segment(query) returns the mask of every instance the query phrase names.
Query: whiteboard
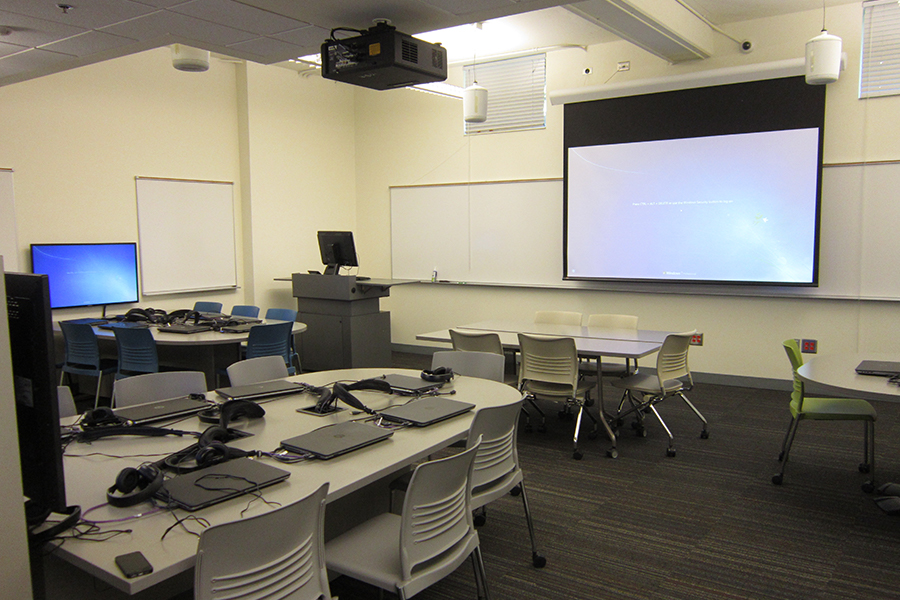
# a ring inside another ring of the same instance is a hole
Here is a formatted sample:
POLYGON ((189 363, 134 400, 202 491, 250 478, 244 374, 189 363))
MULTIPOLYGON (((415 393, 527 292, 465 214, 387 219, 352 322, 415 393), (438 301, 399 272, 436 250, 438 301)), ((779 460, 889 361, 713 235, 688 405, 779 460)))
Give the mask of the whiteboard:
POLYGON ((233 183, 227 182, 163 179, 136 177, 136 190, 142 293, 146 295, 233 288, 237 287, 237 279, 233 183))
POLYGON ((563 179, 392 187, 391 192, 391 238, 393 278, 429 280, 437 269, 437 279, 458 282, 685 294, 900 300, 900 269, 895 267, 900 254, 900 200, 900 162, 890 162, 826 165, 823 170, 820 220, 819 287, 798 287, 563 281, 562 205, 563 179))
POLYGON ((399 279, 430 279, 437 270, 437 279, 458 282, 536 285, 561 282, 562 278, 562 179, 427 186, 391 187, 392 277, 399 279))
POLYGON ((17 240, 16 213, 13 192, 13 171, 6 169, 0 169, 0 256, 4 256, 4 264, 7 272, 14 272, 19 271, 19 252, 17 240))

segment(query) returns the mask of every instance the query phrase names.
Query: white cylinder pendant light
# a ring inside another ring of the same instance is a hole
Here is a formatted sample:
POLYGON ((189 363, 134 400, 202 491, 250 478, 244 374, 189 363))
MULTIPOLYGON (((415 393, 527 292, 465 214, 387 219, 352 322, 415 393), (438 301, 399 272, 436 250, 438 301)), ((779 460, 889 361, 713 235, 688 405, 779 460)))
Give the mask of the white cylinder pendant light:
POLYGON ((838 80, 840 74, 842 41, 840 37, 829 34, 823 29, 820 35, 814 37, 806 42, 805 65, 805 83, 816 85, 833 83, 838 80))
POLYGON ((474 83, 463 90, 463 102, 464 120, 468 123, 479 123, 484 122, 487 118, 487 109, 488 93, 487 89, 474 83))
POLYGON ((192 72, 199 72, 208 71, 209 65, 210 51, 202 50, 179 44, 175 44, 171 46, 172 54, 172 63, 174 68, 181 71, 192 72))

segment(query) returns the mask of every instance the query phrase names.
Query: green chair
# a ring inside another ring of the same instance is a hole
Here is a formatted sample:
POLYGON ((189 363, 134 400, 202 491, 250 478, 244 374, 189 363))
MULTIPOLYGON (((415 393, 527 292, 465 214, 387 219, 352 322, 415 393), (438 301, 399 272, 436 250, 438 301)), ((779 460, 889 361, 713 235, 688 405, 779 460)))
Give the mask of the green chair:
POLYGON ((791 364, 793 373, 793 388, 790 405, 791 421, 783 441, 779 459, 782 469, 772 477, 772 484, 780 485, 783 481, 785 468, 788 461, 789 455, 800 421, 804 420, 853 421, 864 421, 864 462, 859 465, 859 472, 872 474, 870 480, 865 482, 862 487, 865 492, 870 493, 874 490, 874 425, 878 414, 869 402, 861 399, 814 397, 806 396, 803 382, 796 372, 803 364, 803 359, 798 342, 792 338, 782 342, 791 364))

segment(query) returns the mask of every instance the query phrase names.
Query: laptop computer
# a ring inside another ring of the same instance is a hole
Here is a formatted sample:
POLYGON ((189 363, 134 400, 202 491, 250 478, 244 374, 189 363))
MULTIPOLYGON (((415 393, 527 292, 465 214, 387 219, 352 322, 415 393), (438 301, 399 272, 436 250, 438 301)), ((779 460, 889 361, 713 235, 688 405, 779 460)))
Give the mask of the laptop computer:
POLYGON ((195 511, 236 497, 255 492, 263 488, 285 480, 290 476, 289 472, 249 458, 245 457, 227 461, 213 466, 179 475, 167 480, 155 495, 162 501, 188 511, 195 511))
POLYGON ((239 386, 224 387, 215 390, 218 395, 228 400, 251 400, 256 401, 269 398, 273 398, 287 395, 300 393, 304 391, 304 386, 298 383, 280 379, 239 386))
POLYGON ((466 413, 474 408, 474 404, 463 402, 442 397, 423 397, 411 401, 405 404, 388 408, 379 412, 379 416, 390 421, 407 424, 418 427, 423 427, 466 413))
POLYGON ((110 322, 99 324, 97 328, 112 330, 116 328, 135 328, 137 329, 148 328, 152 325, 148 322, 142 321, 123 321, 119 322, 110 322))
POLYGON ((118 417, 125 419, 136 425, 141 425, 163 420, 192 415, 210 407, 210 403, 205 400, 196 399, 188 397, 181 397, 168 399, 121 408, 114 409, 114 414, 118 417))
POLYGON ((220 327, 220 331, 224 333, 242 333, 247 332, 254 326, 259 323, 243 323, 241 324, 228 325, 220 327))
POLYGON ((900 362, 890 361, 862 360, 856 368, 856 373, 863 375, 872 375, 877 376, 892 377, 900 375, 900 362))
POLYGON ((386 439, 393 435, 393 431, 354 421, 348 421, 341 423, 322 427, 311 432, 288 439, 281 442, 282 447, 292 452, 307 453, 317 458, 326 460, 373 444, 386 439))
POLYGON ((214 326, 199 324, 196 325, 192 324, 186 324, 174 323, 169 325, 158 327, 159 331, 174 333, 189 334, 211 331, 214 326))
POLYGON ((388 374, 383 377, 391 386, 393 393, 403 395, 420 395, 424 393, 438 389, 443 386, 443 382, 429 382, 417 377, 395 374, 388 374))

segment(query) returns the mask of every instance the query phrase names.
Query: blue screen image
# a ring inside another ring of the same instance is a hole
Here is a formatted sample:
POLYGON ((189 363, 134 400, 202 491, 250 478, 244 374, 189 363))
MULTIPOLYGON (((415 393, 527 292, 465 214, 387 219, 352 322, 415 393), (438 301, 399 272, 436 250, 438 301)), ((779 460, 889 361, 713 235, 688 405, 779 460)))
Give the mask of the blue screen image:
POLYGON ((138 295, 136 243, 114 243, 110 244, 33 244, 31 248, 33 273, 49 275, 51 308, 64 308, 138 302, 138 295))

